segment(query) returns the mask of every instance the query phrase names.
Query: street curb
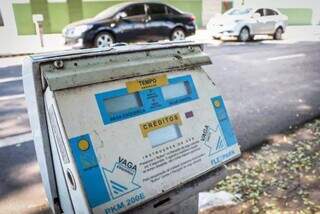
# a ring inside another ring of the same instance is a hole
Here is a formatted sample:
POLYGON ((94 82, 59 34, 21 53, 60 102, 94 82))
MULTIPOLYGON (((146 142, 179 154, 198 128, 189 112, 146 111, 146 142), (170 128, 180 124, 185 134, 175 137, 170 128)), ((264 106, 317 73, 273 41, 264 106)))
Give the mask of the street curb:
POLYGON ((31 55, 35 53, 18 53, 16 54, 0 54, 0 58, 4 58, 15 57, 22 56, 31 55))

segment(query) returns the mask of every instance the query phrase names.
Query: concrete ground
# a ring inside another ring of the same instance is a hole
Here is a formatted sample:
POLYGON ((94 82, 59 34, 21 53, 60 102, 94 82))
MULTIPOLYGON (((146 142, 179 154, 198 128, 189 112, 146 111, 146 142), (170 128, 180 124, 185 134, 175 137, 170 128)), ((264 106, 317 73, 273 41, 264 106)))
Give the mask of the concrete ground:
POLYGON ((213 214, 248 213, 258 214, 262 213, 267 214, 283 213, 292 214, 304 213, 309 214, 315 214, 320 213, 320 162, 318 161, 320 157, 320 120, 316 119, 291 132, 275 135, 261 147, 253 151, 243 153, 241 158, 229 164, 227 168, 227 177, 216 185, 213 191, 217 192, 222 191, 226 191, 234 195, 237 194, 240 198, 235 205, 226 205, 204 209, 198 214, 213 214))
MULTIPOLYGON (((215 41, 205 46, 205 52, 211 57, 213 64, 205 67, 205 69, 216 83, 225 99, 240 143, 245 148, 257 144, 271 135, 284 131, 320 115, 320 75, 319 71, 320 61, 320 42, 309 40, 305 42, 303 37, 298 40, 290 39, 281 41, 259 40, 245 44, 231 41, 219 44, 215 41)), ((46 200, 42 185, 33 145, 31 139, 30 130, 22 86, 20 58, 8 59, 1 58, 0 63, 0 166, 2 170, 0 174, 0 213, 40 213, 47 212, 46 200)))

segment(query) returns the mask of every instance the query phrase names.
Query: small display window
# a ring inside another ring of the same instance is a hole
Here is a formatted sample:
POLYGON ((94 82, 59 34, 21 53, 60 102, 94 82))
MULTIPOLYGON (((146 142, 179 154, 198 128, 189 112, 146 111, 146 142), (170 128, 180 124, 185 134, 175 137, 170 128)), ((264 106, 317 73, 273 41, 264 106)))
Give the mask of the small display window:
POLYGON ((181 132, 178 124, 174 124, 158 129, 154 130, 148 133, 148 138, 153 148, 154 147, 155 147, 166 143, 177 139, 181 137, 181 132))
POLYGON ((104 101, 105 107, 108 113, 110 114, 114 114, 131 110, 132 109, 136 109, 142 107, 142 103, 140 97, 138 93, 130 93, 132 94, 128 94, 120 96, 108 98, 107 97, 104 101))
POLYGON ((188 81, 182 81, 184 82, 179 82, 167 85, 168 86, 164 86, 161 88, 163 96, 165 100, 170 100, 176 98, 183 97, 189 95, 191 91, 190 89, 190 85, 188 81))

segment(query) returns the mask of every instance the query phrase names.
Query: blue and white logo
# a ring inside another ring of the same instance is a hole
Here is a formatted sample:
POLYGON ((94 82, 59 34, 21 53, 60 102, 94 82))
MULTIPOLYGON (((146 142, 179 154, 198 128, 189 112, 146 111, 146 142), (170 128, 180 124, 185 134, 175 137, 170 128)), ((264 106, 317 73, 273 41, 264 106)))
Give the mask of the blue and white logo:
POLYGON ((113 199, 115 199, 140 188, 142 187, 134 182, 134 181, 136 173, 137 167, 131 162, 121 157, 119 157, 119 161, 115 163, 115 164, 112 170, 110 170, 103 168, 103 169, 107 183, 109 187, 109 190, 113 199))
POLYGON ((201 137, 201 141, 210 149, 209 153, 209 157, 210 156, 226 148, 227 146, 227 145, 220 127, 218 123, 217 128, 213 129, 206 125, 203 131, 203 133, 201 137))

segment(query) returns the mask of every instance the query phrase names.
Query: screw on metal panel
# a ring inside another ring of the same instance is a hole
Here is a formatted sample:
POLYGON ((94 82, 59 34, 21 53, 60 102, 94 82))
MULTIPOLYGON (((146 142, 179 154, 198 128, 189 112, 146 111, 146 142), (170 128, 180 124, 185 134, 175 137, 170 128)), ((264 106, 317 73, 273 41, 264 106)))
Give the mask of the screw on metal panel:
POLYGON ((190 46, 188 48, 192 53, 194 51, 194 47, 190 46))
POLYGON ((64 66, 64 64, 62 60, 57 60, 53 62, 54 67, 57 69, 62 69, 64 66))

